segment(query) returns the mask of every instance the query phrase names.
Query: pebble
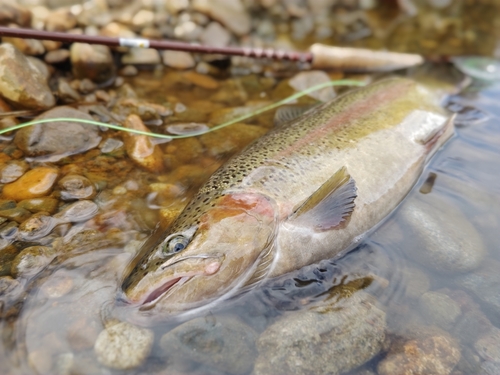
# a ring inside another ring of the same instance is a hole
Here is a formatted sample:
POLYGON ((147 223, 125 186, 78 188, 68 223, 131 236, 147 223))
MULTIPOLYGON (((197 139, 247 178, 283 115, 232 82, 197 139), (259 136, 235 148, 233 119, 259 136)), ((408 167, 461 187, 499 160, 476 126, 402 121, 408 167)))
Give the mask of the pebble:
POLYGON ((33 39, 14 38, 8 37, 2 37, 2 43, 10 43, 21 52, 26 55, 40 55, 44 53, 45 49, 41 41, 33 39))
POLYGON ((216 89, 219 87, 219 83, 214 79, 207 75, 202 74, 192 71, 190 71, 183 74, 183 77, 189 81, 190 82, 196 85, 196 86, 211 90, 216 89))
POLYGON ((46 212, 52 214, 56 212, 58 205, 58 200, 53 198, 47 197, 42 197, 38 198, 27 199, 23 200, 18 203, 18 207, 26 209, 33 213, 42 212, 46 212))
POLYGON ((6 295, 18 287, 20 284, 18 281, 9 276, 3 276, 1 277, 0 278, 0 296, 5 295, 6 295))
POLYGON ((189 69, 195 67, 195 61, 191 53, 180 51, 162 51, 162 60, 164 65, 177 69, 189 69))
POLYGON ((53 50, 48 52, 44 57, 44 61, 49 64, 56 64, 64 62, 69 59, 70 55, 70 54, 69 50, 65 49, 56 49, 58 50, 53 50))
POLYGON ((2 210, 14 208, 16 207, 16 202, 12 200, 0 199, 0 210, 2 210))
POLYGON ((3 78, 0 81, 0 95, 8 101, 21 108, 34 109, 47 109, 55 106, 55 99, 46 82, 45 78, 31 61, 11 44, 5 43, 0 45, 0 76, 3 78))
POLYGON ((257 342, 257 347, 259 354, 254 367, 255 375, 274 374, 336 374, 349 371, 370 360, 382 350, 385 337, 385 313, 371 303, 364 292, 358 292, 350 298, 343 300, 339 303, 320 308, 316 311, 296 311, 282 317, 276 322, 269 326, 260 336, 257 342))
MULTIPOLYGON (((42 124, 38 124, 18 130, 14 139, 16 146, 29 156, 36 157, 43 156, 52 161, 56 161, 66 156, 84 152, 96 147, 100 142, 101 138, 98 132, 98 128, 94 126, 75 122, 64 121, 62 122, 51 122, 42 124), (65 132, 60 130, 65 128, 65 132)), ((48 111, 37 117, 36 119, 65 118, 72 118, 88 120, 94 120, 91 116, 86 113, 70 107, 64 106, 60 106, 48 111)))
POLYGON ((80 200, 67 206, 62 210, 53 216, 54 219, 57 219, 58 223, 77 222, 86 221, 94 217, 98 212, 99 208, 95 202, 88 200, 80 200))
MULTIPOLYGON (((12 245, 8 245, 0 249, 0 276, 8 276, 11 274, 11 268, 12 262, 15 258, 18 255, 19 251, 16 247, 12 245)), ((0 291, 0 295, 2 294, 0 291)), ((3 277, 2 278, 1 280, 3 280, 3 277)))
POLYGON ((48 167, 38 167, 28 171, 19 179, 11 183, 4 186, 2 193, 2 198, 11 199, 17 201, 41 197, 47 195, 51 192, 59 173, 59 172, 56 168, 48 167))
POLYGON ((485 312, 491 319, 494 319, 493 323, 500 326, 500 295, 498 292, 500 285, 500 274, 498 271, 500 268, 500 262, 493 259, 488 259, 488 261, 479 269, 473 272, 455 278, 455 284, 471 294, 486 307, 485 312))
POLYGON ((404 251, 411 258, 425 266, 439 272, 452 273, 462 273, 472 271, 479 267, 487 254, 479 234, 462 212, 454 205, 442 198, 436 199, 431 194, 427 194, 425 200, 410 199, 404 202, 398 213, 405 224, 412 230, 408 230, 409 237, 405 239, 404 251))
POLYGON ((45 29, 48 31, 57 31, 62 32, 67 31, 74 28, 77 24, 77 20, 75 16, 71 12, 68 8, 60 8, 51 12, 45 21, 45 29))
POLYGON ((43 270, 54 258, 57 255, 52 247, 38 246, 32 246, 24 249, 16 256, 12 263, 11 269, 11 273, 14 278, 28 278, 35 275, 43 270))
POLYGON ((23 241, 28 241, 28 242, 36 240, 46 236, 52 231, 57 224, 57 221, 55 220, 46 213, 42 212, 34 214, 26 220, 21 223, 18 229, 18 238, 23 241))
POLYGON ((474 347, 481 358, 485 360, 500 363, 500 329, 496 327, 491 327, 491 330, 478 339, 474 345, 474 347))
POLYGON ((0 183, 4 184, 13 182, 19 178, 27 171, 29 167, 28 163, 22 160, 13 160, 8 162, 0 164, 0 183))
POLYGON ((418 303, 418 307, 421 314, 427 323, 435 325, 445 330, 449 331, 462 313, 460 307, 455 301, 445 294, 436 292, 426 292, 420 296, 418 303))
POLYGON ((442 335, 434 335, 425 338, 410 340, 403 343, 394 343, 384 359, 380 361, 377 367, 377 371, 379 375, 407 374, 425 374, 448 375, 459 361, 461 356, 458 344, 450 337, 442 335))
POLYGON ((119 323, 111 326, 100 332, 95 342, 94 349, 96 355, 99 362, 108 367, 120 370, 125 370, 134 368, 142 364, 150 353, 152 347, 154 336, 151 330, 140 328, 124 322, 119 323))
POLYGON ((27 219, 31 216, 31 213, 27 210, 19 207, 15 207, 15 208, 3 210, 0 211, 0 217, 6 218, 6 219, 17 222, 17 223, 21 223, 27 219))
POLYGON ((27 8, 21 5, 17 5, 15 1, 2 1, 0 11, 0 21, 2 25, 7 25, 13 23, 25 27, 31 27, 32 15, 31 11, 27 8))
MULTIPOLYGON (((135 164, 151 172, 156 173, 162 172, 164 168, 163 161, 163 155, 159 146, 154 144, 149 136, 141 135, 137 135, 124 132, 122 135, 126 151, 128 155, 135 164)), ((140 117, 134 114, 128 116, 124 124, 126 128, 150 132, 150 131, 143 123, 140 117)))
POLYGON ((209 46, 218 47, 224 47, 228 46, 231 40, 231 34, 222 26, 217 22, 210 22, 205 29, 203 33, 200 38, 201 44, 209 46))
POLYGON ((123 55, 121 59, 122 64, 149 65, 160 64, 161 60, 159 52, 155 49, 151 48, 145 48, 135 47, 129 49, 128 53, 123 55))
POLYGON ((135 66, 131 65, 126 65, 120 70, 120 74, 123 76, 125 76, 129 77, 134 76, 138 74, 138 70, 135 66))
MULTIPOLYGON (((298 92, 302 91, 316 85, 325 83, 331 81, 330 77, 326 73, 322 71, 307 71, 305 72, 300 72, 290 79, 288 83, 292 88, 298 92)), ((307 94, 310 97, 318 100, 324 102, 329 101, 336 97, 336 94, 333 87, 329 86, 319 90, 316 90, 312 92, 307 94)))
POLYGON ((174 363, 174 367, 183 366, 177 362, 187 362, 192 361, 197 362, 220 373, 245 374, 251 370, 256 355, 255 344, 257 333, 251 328, 237 319, 233 318, 213 317, 199 318, 187 322, 166 333, 160 340, 160 346, 168 358, 174 363))
POLYGON ((94 185, 90 180, 83 176, 70 174, 64 177, 58 182, 58 186, 60 189, 61 199, 67 201, 67 200, 84 199, 91 199, 95 197, 96 193, 96 189, 94 185))
POLYGON ((406 287, 406 296, 411 299, 416 299, 429 290, 430 286, 430 280, 426 273, 418 268, 414 267, 408 267, 404 269, 404 284, 406 287))
POLYGON ((70 57, 75 77, 80 79, 87 78, 97 83, 102 83, 107 82, 115 76, 115 66, 109 47, 101 45, 92 45, 84 43, 72 43, 70 50, 70 57))
POLYGON ((248 34, 251 29, 251 20, 249 14, 247 13, 241 0, 193 0, 192 5, 193 9, 206 14, 221 23, 238 36, 242 36, 248 34))

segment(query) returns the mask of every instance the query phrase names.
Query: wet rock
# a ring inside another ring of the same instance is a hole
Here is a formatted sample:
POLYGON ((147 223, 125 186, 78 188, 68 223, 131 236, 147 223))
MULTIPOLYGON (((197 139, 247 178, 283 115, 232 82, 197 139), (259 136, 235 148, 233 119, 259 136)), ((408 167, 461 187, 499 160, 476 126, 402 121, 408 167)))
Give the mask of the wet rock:
POLYGON ((48 235, 57 224, 57 221, 48 215, 48 213, 41 212, 34 214, 29 218, 21 223, 18 229, 18 238, 23 241, 33 241, 39 239, 48 235))
MULTIPOLYGON (((306 72, 301 72, 297 74, 288 81, 289 85, 298 92, 309 88, 316 85, 328 82, 332 79, 323 71, 308 71, 306 72)), ((335 98, 336 94, 333 87, 325 87, 325 88, 311 92, 312 93, 307 94, 308 96, 321 101, 325 102, 331 100, 335 98)))
POLYGON ((11 44, 25 55, 40 55, 44 53, 45 49, 43 45, 39 40, 31 39, 14 38, 8 37, 2 37, 2 43, 9 43, 11 44))
POLYGON ((174 367, 181 367, 180 361, 194 361, 223 373, 240 374, 246 374, 252 367, 255 355, 255 342, 257 335, 253 329, 234 318, 214 317, 194 319, 175 328, 163 336, 160 341, 160 345, 167 357, 174 363, 174 367))
POLYGON ((55 10, 50 13, 45 22, 45 27, 47 31, 67 31, 75 27, 77 23, 77 19, 71 12, 68 8, 61 8, 55 10))
POLYGON ((130 48, 127 54, 123 55, 121 59, 122 64, 134 64, 138 65, 142 64, 147 65, 156 64, 160 64, 161 62, 160 56, 159 52, 155 49, 151 48, 146 48, 148 49, 138 47, 136 48, 130 48))
POLYGON ((0 45, 0 76, 3 78, 0 81, 0 95, 10 102, 14 105, 22 108, 37 109, 48 109, 55 105, 55 99, 48 86, 44 77, 32 62, 11 44, 5 43, 0 45))
MULTIPOLYGON (((87 151, 97 146, 101 139, 95 126, 73 122, 48 122, 50 123, 38 124, 19 130, 16 134, 14 142, 26 155, 35 157, 40 156, 44 156, 53 160, 57 160, 65 156, 87 151)), ((94 120, 91 116, 83 112, 70 107, 62 106, 48 111, 37 117, 37 119, 64 118, 72 118, 88 120, 94 120)))
POLYGON ((251 21, 249 16, 240 0, 193 0, 192 7, 196 10, 206 14, 223 24, 234 33, 240 37, 249 33, 251 28, 251 21))
POLYGON ((51 191, 59 173, 57 169, 49 167, 38 167, 26 172, 22 177, 15 181, 4 186, 2 194, 4 198, 11 199, 17 201, 41 197, 49 194, 51 191))
POLYGON ((154 336, 151 330, 136 327, 125 322, 121 322, 107 328, 100 333, 95 343, 94 348, 95 353, 99 362, 108 367, 116 369, 123 370, 134 368, 142 364, 150 352, 152 347, 154 336))
POLYGON ((52 68, 51 68, 44 62, 40 59, 32 56, 27 56, 27 58, 38 70, 41 74, 42 76, 45 80, 45 82, 48 82, 51 75, 52 68))
POLYGON ((31 11, 27 8, 23 6, 19 5, 14 1, 2 1, 0 9, 0 25, 8 25, 12 23, 25 27, 31 27, 32 15, 31 11))
POLYGON ((188 137, 190 138, 177 139, 170 142, 164 146, 164 150, 166 154, 175 155, 178 161, 179 161, 183 164, 186 164, 195 159, 202 156, 204 152, 204 147, 200 142, 197 137, 188 137))
POLYGON ((96 193, 96 189, 94 185, 90 180, 83 176, 70 174, 61 179, 58 183, 60 189, 61 199, 65 200, 86 199, 92 199, 96 193))
POLYGON ((14 278, 28 278, 35 275, 44 269, 54 258, 57 255, 53 248, 42 246, 33 246, 24 249, 16 256, 12 263, 11 269, 11 273, 14 278))
POLYGON ((16 202, 12 200, 0 199, 0 210, 2 210, 11 209, 16 207, 16 202))
POLYGON ((98 337, 100 331, 99 326, 96 321, 83 317, 77 320, 68 328, 67 333, 67 338, 70 345, 74 350, 79 351, 87 349, 92 348, 98 337))
POLYGON ((199 87, 200 87, 211 90, 216 89, 219 87, 219 83, 214 79, 207 75, 201 74, 191 71, 190 71, 183 74, 183 77, 192 83, 199 87))
POLYGON ((379 353, 382 348, 385 337, 385 313, 370 303, 365 294, 358 291, 353 297, 342 301, 337 305, 326 306, 315 311, 299 311, 288 314, 267 328, 258 339, 257 346, 259 354, 254 367, 254 373, 258 375, 271 374, 336 374, 348 371, 361 365, 369 360, 379 353))
MULTIPOLYGON (((123 139, 125 144, 125 148, 128 155, 132 160, 135 163, 141 167, 151 172, 156 173, 163 171, 164 167, 163 162, 163 156, 160 147, 152 142, 150 137, 143 135, 137 135, 129 133, 123 133, 123 139)), ((144 125, 139 116, 135 115, 129 115, 124 124, 126 128, 150 132, 150 130, 144 125)))
POLYGON ((406 296, 412 299, 416 299, 429 290, 430 286, 430 282, 429 278, 426 273, 419 269, 414 267, 407 267, 404 271, 404 283, 406 287, 406 296))
POLYGON ((462 315, 458 318, 452 331, 454 337, 458 338, 462 343, 469 344, 473 344, 478 338, 480 336, 490 331, 493 325, 483 312, 476 308, 468 311, 464 311, 462 315))
POLYGON ((219 23, 215 22, 212 22, 208 24, 200 38, 201 44, 216 47, 225 47, 229 45, 231 38, 231 34, 223 27, 219 23))
POLYGON ((491 326, 491 330, 478 339, 474 345, 474 347, 481 358, 485 360, 500 363, 500 329, 491 326))
MULTIPOLYGON (((74 283, 70 273, 64 270, 54 272, 41 286, 39 290, 42 295, 48 298, 53 298, 51 299, 59 298, 69 293, 74 287, 74 283)), ((91 347, 95 340, 94 340, 89 347, 91 347)), ((95 335, 96 337, 98 332, 97 331, 95 335)))
POLYGON ((9 244, 10 242, 16 238, 18 230, 18 224, 14 221, 9 221, 0 227, 0 238, 4 240, 3 242, 2 240, 2 249, 5 245, 6 247, 5 243, 9 244))
POLYGON ((70 55, 70 54, 69 50, 65 49, 56 49, 58 50, 53 50, 48 52, 44 57, 44 61, 49 64, 56 64, 64 62, 69 59, 70 55))
POLYGON ((15 208, 3 210, 0 211, 0 217, 3 217, 9 220, 14 221, 18 223, 21 223, 27 219, 31 216, 31 214, 28 210, 18 207, 15 208))
POLYGON ((496 375, 500 374, 500 364, 499 362, 485 361, 481 364, 481 369, 485 375, 496 375))
POLYGON ((53 198, 47 197, 39 197, 41 198, 36 198, 23 200, 18 203, 18 207, 26 209, 33 213, 42 212, 46 212, 52 214, 56 212, 58 205, 58 200, 53 198))
POLYGON ((19 178, 28 170, 29 166, 25 161, 21 160, 12 160, 14 161, 9 161, 0 165, 0 183, 4 184, 13 182, 19 178))
POLYGON ((121 140, 116 139, 112 138, 107 138, 100 146, 101 152, 105 154, 116 152, 123 148, 124 144, 121 140))
POLYGON ((0 296, 5 295, 6 295, 18 287, 20 284, 18 281, 9 276, 3 276, 1 277, 0 278, 0 296))
POLYGON ((73 43, 70 49, 70 57, 73 69, 73 73, 76 78, 87 78, 98 83, 103 83, 108 81, 114 77, 115 73, 115 67, 110 50, 107 46, 97 45, 93 45, 82 43, 73 43))
POLYGON ((177 69, 187 69, 191 68, 195 66, 195 61, 193 57, 190 53, 181 51, 162 51, 162 60, 164 65, 177 69))
POLYGON ((500 295, 498 291, 500 287, 500 274, 498 271, 500 268, 500 262, 490 258, 480 269, 465 275, 455 278, 456 284, 472 294, 479 301, 486 307, 485 312, 493 321, 496 325, 500 324, 500 295))
POLYGON ((481 238, 475 229, 460 210, 455 206, 442 199, 431 198, 431 195, 426 195, 425 201, 413 199, 406 202, 401 207, 399 214, 411 230, 407 230, 410 236, 405 239, 404 246, 405 254, 422 264, 439 272, 458 273, 472 271, 480 266, 486 254, 481 238))
POLYGON ((81 200, 71 204, 67 206, 62 210, 52 217, 60 223, 75 222, 79 222, 88 220, 94 217, 98 213, 99 209, 96 203, 92 201, 88 200, 81 200))
POLYGON ((128 76, 126 77, 134 76, 138 74, 138 70, 135 66, 131 65, 126 65, 121 69, 119 73, 123 76, 128 76))
POLYGON ((200 137, 200 141, 206 149, 209 156, 216 157, 227 155, 241 149, 257 138, 265 134, 267 131, 259 126, 249 125, 241 123, 236 123, 229 127, 223 128, 215 132, 204 134, 200 137))
POLYGON ((460 359, 460 351, 458 345, 451 337, 442 335, 435 335, 424 338, 411 340, 402 343, 393 343, 387 355, 378 365, 377 369, 379 375, 406 374, 434 374, 445 375, 450 374, 453 369, 460 359))
POLYGON ((65 103, 69 103, 81 100, 80 94, 74 89, 73 89, 67 81, 61 78, 58 82, 58 95, 60 100, 65 103))
MULTIPOLYGON (((7 276, 11 274, 11 268, 12 262, 15 258, 18 255, 19 251, 16 247, 12 245, 7 246, 0 249, 0 276, 7 276)), ((0 291, 0 295, 2 294, 0 291)))
POLYGON ((434 292, 426 292, 420 296, 418 303, 419 310, 426 322, 432 324, 449 331, 455 322, 461 314, 461 310, 457 303, 445 294, 434 292))

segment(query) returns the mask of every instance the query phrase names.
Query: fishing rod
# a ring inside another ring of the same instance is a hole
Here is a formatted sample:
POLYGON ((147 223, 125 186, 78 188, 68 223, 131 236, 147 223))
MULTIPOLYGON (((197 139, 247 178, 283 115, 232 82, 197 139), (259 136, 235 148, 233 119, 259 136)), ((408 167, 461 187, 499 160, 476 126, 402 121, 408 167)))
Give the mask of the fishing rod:
POLYGON ((277 60, 285 60, 305 63, 309 63, 313 69, 330 69, 355 72, 374 72, 387 71, 406 68, 421 64, 424 60, 421 55, 415 54, 381 51, 357 48, 327 46, 319 43, 313 44, 308 52, 286 51, 281 50, 245 47, 218 47, 167 40, 153 40, 141 38, 118 38, 46 31, 31 29, 4 27, 0 26, 0 36, 58 41, 66 43, 78 42, 83 43, 104 45, 112 47, 129 47, 152 48, 159 50, 168 50, 207 54, 218 54, 230 56, 243 56, 253 58, 265 58, 277 60))

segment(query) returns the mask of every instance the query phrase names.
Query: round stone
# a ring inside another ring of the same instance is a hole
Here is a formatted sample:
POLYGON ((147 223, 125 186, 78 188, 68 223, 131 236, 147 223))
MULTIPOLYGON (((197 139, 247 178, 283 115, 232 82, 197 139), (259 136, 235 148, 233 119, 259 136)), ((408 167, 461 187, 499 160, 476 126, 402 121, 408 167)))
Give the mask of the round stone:
POLYGON ((38 167, 27 172, 17 180, 9 184, 6 184, 3 189, 3 197, 7 199, 11 199, 18 201, 46 196, 50 193, 57 178, 59 173, 57 169, 50 167, 38 167))

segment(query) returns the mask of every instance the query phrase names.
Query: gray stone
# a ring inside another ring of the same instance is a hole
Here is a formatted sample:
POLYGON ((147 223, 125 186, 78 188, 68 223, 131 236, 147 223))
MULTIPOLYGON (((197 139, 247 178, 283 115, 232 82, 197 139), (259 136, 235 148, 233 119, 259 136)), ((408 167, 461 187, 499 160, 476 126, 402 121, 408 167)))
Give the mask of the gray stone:
POLYGON ((255 364, 254 371, 255 375, 274 374, 337 374, 351 370, 361 365, 371 359, 381 351, 385 337, 385 313, 369 302, 365 293, 358 292, 350 298, 334 305, 318 308, 314 311, 302 311, 290 313, 267 328, 261 335, 257 343, 259 354, 255 364))
POLYGON ((80 79, 87 78, 95 82, 100 83, 106 82, 113 78, 115 74, 115 65, 110 50, 107 46, 97 45, 93 45, 82 43, 73 43, 70 49, 70 57, 75 77, 80 79))
POLYGON ((486 307, 485 312, 491 319, 495 319, 494 323, 498 325, 500 322, 500 293, 498 292, 500 289, 500 262, 490 258, 482 267, 474 272, 458 277, 455 280, 457 284, 473 295, 486 307))
POLYGON ((92 199, 96 193, 96 189, 94 185, 90 180, 83 176, 70 174, 62 178, 58 183, 60 189, 61 199, 66 200, 92 199))
POLYGON ((100 333, 95 343, 94 348, 95 353, 99 362, 108 367, 121 370, 131 369, 141 365, 150 353, 154 339, 154 335, 152 331, 148 329, 140 328, 124 322, 120 322, 107 328, 100 333))
POLYGON ((55 105, 55 99, 46 82, 45 78, 33 63, 29 60, 18 50, 10 44, 5 43, 0 45, 0 75, 2 78, 0 81, 0 95, 15 106, 23 108, 36 109, 48 109, 55 105))
POLYGON ((178 69, 187 69, 191 68, 195 66, 195 61, 193 57, 190 53, 186 52, 178 51, 163 51, 162 54, 163 63, 167 66, 178 69))
POLYGON ((420 296, 418 303, 419 310, 426 322, 432 324, 449 331, 457 319, 461 314, 461 310, 459 306, 455 301, 445 294, 436 292, 426 292, 420 296))
MULTIPOLYGON (((73 122, 50 122, 42 124, 38 124, 19 130, 16 134, 14 141, 17 147, 21 149, 27 156, 42 156, 51 157, 51 160, 57 160, 65 156, 87 151, 97 146, 101 139, 95 126, 73 122)), ((36 119, 65 118, 74 118, 88 120, 94 120, 91 116, 78 110, 68 107, 57 107, 42 114, 36 119)))
POLYGON ((246 11, 241 0, 193 0, 192 7, 196 10, 208 15, 214 19, 220 22, 238 36, 242 36, 248 34, 251 28, 251 20, 249 15, 246 11))
POLYGON ((14 160, 6 162, 5 164, 0 165, 0 183, 8 183, 12 182, 16 180, 20 177, 28 170, 29 166, 25 161, 21 160, 14 160))
POLYGON ((500 363, 500 329, 495 327, 491 327, 490 331, 479 338, 474 345, 474 347, 479 355, 485 360, 500 363))
POLYGON ((215 22, 212 22, 207 25, 203 34, 201 35, 200 40, 202 44, 215 47, 224 47, 229 45, 231 38, 231 34, 223 27, 219 23, 215 22))
POLYGON ((443 198, 437 199, 427 194, 425 200, 412 199, 405 201, 398 213, 408 228, 404 244, 404 251, 408 256, 422 264, 439 272, 452 273, 461 273, 471 271, 479 267, 486 256, 486 252, 481 239, 476 230, 458 208, 443 198))
POLYGON ((164 352, 173 363, 172 365, 176 368, 188 366, 189 361, 193 361, 223 373, 242 374, 248 373, 251 369, 254 361, 256 352, 254 346, 257 335, 254 330, 237 319, 222 317, 210 317, 206 318, 198 318, 187 322, 167 333, 160 339, 160 345, 164 352))

